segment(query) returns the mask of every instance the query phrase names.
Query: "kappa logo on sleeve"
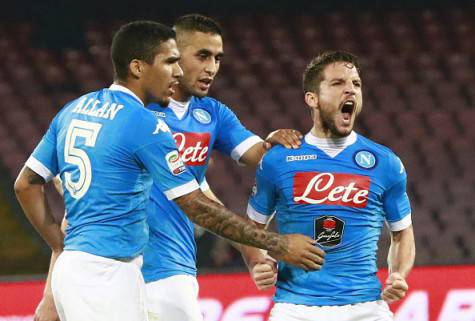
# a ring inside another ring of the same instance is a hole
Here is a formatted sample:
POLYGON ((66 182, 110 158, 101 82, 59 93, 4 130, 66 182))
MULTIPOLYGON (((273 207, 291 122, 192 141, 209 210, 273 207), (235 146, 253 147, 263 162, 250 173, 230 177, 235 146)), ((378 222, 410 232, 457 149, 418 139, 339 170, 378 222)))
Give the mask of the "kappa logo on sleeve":
POLYGON ((187 170, 177 150, 173 151, 169 152, 165 157, 167 164, 170 170, 173 175, 179 175, 187 170))
POLYGON ((159 119, 157 119, 157 123, 155 131, 153 133, 154 135, 159 133, 161 131, 165 133, 167 132, 171 132, 169 127, 168 126, 163 120, 159 119))

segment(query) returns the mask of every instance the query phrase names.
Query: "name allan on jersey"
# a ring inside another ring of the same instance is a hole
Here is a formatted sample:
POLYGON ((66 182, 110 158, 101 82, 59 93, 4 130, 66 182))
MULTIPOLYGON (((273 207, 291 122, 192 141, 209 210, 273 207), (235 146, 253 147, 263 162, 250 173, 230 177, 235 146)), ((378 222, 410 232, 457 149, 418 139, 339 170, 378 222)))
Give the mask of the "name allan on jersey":
POLYGON ((102 102, 96 99, 91 99, 87 100, 85 96, 84 98, 80 99, 75 107, 71 112, 85 115, 107 119, 114 120, 114 119, 118 112, 124 108, 124 105, 114 103, 110 104, 107 100, 106 102, 102 102))

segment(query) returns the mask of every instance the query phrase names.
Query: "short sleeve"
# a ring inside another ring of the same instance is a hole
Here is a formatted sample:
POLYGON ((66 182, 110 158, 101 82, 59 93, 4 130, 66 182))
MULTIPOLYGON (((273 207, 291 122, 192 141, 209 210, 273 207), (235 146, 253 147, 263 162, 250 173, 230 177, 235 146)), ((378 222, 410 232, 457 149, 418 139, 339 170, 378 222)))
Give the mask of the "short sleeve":
POLYGON ((174 199, 189 193, 199 188, 199 185, 190 171, 188 171, 179 154, 170 130, 164 121, 156 118, 152 116, 144 120, 136 133, 136 149, 134 153, 136 158, 151 174, 155 184, 166 196, 170 200, 174 199))
POLYGON ((40 142, 36 147, 33 152, 28 159, 25 164, 28 167, 43 178, 47 182, 51 180, 59 171, 58 167, 57 148, 57 129, 58 115, 53 120, 50 126, 40 142))
POLYGON ((386 215, 386 219, 389 225, 391 231, 400 231, 410 226, 412 222, 411 219, 411 211, 410 202, 406 191, 407 179, 407 175, 403 164, 399 158, 395 156, 391 160, 388 173, 390 176, 390 180, 391 186, 384 192, 383 199, 383 204, 386 215))
POLYGON ((272 173, 269 173, 269 167, 264 165, 265 156, 256 171, 256 181, 253 187, 251 196, 250 196, 247 210, 247 214, 249 218, 258 223, 263 224, 267 223, 271 218, 275 211, 276 197, 276 189, 274 184, 270 178, 272 173))
POLYGON ((215 144, 215 148, 221 152, 232 157, 237 162, 251 147, 260 142, 262 142, 262 139, 244 127, 235 114, 225 105, 221 104, 218 115, 219 119, 219 130, 218 130, 215 144))

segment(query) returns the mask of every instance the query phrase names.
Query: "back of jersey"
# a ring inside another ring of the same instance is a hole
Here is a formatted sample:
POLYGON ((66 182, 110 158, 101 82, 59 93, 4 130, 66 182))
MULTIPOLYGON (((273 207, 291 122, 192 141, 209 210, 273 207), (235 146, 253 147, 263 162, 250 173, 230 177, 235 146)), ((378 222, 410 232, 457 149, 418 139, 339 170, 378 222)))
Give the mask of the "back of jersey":
POLYGON ((76 250, 111 258, 131 258, 140 254, 148 238, 148 231, 145 219, 145 208, 148 200, 150 187, 152 182, 151 177, 134 154, 135 150, 145 138, 139 132, 149 112, 145 110, 139 99, 132 94, 117 90, 104 89, 86 95, 66 105, 53 121, 47 133, 28 161, 28 167, 44 165, 51 175, 60 173, 64 189, 64 196, 68 222, 67 235, 65 241, 65 250, 76 250))

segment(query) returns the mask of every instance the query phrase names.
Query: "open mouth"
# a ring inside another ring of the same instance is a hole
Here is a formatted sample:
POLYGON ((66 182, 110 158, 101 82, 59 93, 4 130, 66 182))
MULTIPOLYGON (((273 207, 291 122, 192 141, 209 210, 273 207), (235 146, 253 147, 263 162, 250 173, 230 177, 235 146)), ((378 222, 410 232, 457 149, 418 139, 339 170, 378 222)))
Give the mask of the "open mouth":
POLYGON ((199 79, 198 81, 201 85, 203 87, 206 89, 207 88, 209 88, 213 80, 212 78, 202 78, 204 79, 199 79))
POLYGON ((344 119, 346 120, 350 120, 353 113, 355 109, 355 102, 353 101, 345 101, 342 106, 341 109, 342 114, 344 119))

